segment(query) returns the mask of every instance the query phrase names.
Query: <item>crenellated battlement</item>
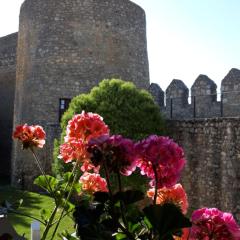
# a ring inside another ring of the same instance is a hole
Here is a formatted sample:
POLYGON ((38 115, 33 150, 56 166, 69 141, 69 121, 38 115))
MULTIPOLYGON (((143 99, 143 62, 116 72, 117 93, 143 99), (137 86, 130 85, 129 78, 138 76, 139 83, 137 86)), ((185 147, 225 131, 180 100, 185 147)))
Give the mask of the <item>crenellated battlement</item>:
POLYGON ((240 70, 233 67, 223 79, 221 83, 221 92, 217 93, 217 84, 207 76, 200 74, 195 81, 190 89, 191 94, 189 94, 189 90, 182 80, 174 79, 167 88, 165 92, 160 88, 160 86, 154 83, 150 86, 149 90, 160 107, 162 112, 166 117, 168 119, 185 119, 202 118, 225 117, 233 117, 240 116, 240 70))

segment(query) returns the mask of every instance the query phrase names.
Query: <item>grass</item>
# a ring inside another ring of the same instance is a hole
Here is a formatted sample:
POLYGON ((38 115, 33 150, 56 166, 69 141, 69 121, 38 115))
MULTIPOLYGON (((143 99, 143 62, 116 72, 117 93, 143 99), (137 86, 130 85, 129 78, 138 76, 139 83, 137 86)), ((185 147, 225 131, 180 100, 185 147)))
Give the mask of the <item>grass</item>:
MULTIPOLYGON (((23 203, 18 211, 22 214, 26 215, 30 215, 35 217, 40 218, 40 209, 44 209, 50 214, 54 207, 53 199, 47 196, 36 193, 25 191, 21 191, 11 187, 7 186, 0 186, 0 202, 7 200, 8 202, 13 203, 20 199, 23 199, 23 203)), ((22 216, 17 214, 9 213, 8 218, 14 227, 18 234, 22 236, 24 233, 26 239, 31 239, 30 234, 30 226, 33 219, 29 218, 30 217, 22 216)), ((71 217, 67 215, 62 221, 59 226, 58 233, 65 231, 63 230, 68 230, 68 232, 74 232, 74 223, 71 217)), ((62 239, 56 234, 54 240, 55 239, 62 239)), ((41 231, 43 231, 43 226, 41 226, 41 231)), ((59 215, 61 213, 58 213, 58 217, 59 215)))

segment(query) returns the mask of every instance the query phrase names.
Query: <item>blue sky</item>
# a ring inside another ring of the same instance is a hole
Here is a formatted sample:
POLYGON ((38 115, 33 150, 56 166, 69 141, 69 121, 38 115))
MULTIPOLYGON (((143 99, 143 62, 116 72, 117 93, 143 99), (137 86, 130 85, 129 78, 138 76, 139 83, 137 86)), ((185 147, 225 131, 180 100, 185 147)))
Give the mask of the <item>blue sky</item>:
POLYGON ((142 0, 133 0, 145 9, 147 15, 148 37, 148 46, 150 66, 151 81, 159 83, 164 90, 173 78, 182 79, 189 88, 199 74, 206 74, 220 86, 221 81, 232 67, 240 68, 240 0, 142 0))
MULTIPOLYGON (((231 68, 240 68, 240 0, 132 0, 146 10, 147 21, 148 46, 151 81, 159 84, 164 91, 174 78, 183 80, 188 87, 190 87, 199 74, 206 74, 220 86, 221 81, 231 68)), ((17 31, 19 10, 22 0, 0 0, 0 37, 11 33, 17 31)))

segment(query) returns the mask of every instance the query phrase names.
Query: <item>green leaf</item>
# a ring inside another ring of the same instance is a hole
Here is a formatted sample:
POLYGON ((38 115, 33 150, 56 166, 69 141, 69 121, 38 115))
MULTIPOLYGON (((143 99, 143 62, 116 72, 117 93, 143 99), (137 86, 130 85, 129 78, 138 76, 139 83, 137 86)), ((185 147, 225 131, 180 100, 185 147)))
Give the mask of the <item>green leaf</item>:
POLYGON ((40 187, 50 193, 51 193, 57 189, 59 183, 58 179, 55 178, 51 176, 47 175, 43 176, 45 175, 41 175, 39 176, 34 180, 34 184, 40 187))
POLYGON ((13 204, 12 202, 11 208, 15 210, 19 209, 22 205, 23 203, 23 199, 18 199, 20 200, 16 200, 13 204))
POLYGON ((65 211, 68 212, 72 211, 73 210, 75 206, 70 202, 68 200, 66 203, 66 201, 63 197, 59 203, 59 206, 63 208, 64 206, 65 211))
POLYGON ((143 192, 142 192, 138 190, 128 190, 124 192, 117 192, 114 196, 114 201, 119 201, 119 200, 124 202, 125 205, 131 204, 141 200, 144 199, 144 195, 143 192))
POLYGON ((74 183, 73 187, 73 191, 78 192, 76 193, 80 193, 82 189, 82 184, 78 182, 74 183))
POLYGON ((46 221, 47 219, 47 213, 46 209, 41 209, 40 212, 40 216, 42 220, 46 221))
POLYGON ((150 229, 152 228, 152 225, 148 218, 145 216, 143 222, 144 220, 144 222, 149 230, 150 229))
POLYGON ((16 202, 11 203, 6 200, 3 202, 2 203, 0 206, 0 208, 5 209, 7 211, 16 210, 21 207, 22 203, 23 203, 23 199, 19 199, 19 200, 14 201, 16 202))
POLYGON ((63 181, 66 183, 68 183, 69 181, 69 183, 73 182, 74 178, 74 176, 72 172, 68 172, 64 173, 63 177, 63 181))
POLYGON ((151 205, 147 207, 143 210, 153 227, 159 234, 160 237, 159 240, 167 240, 172 238, 172 235, 182 228, 191 227, 191 223, 188 218, 185 217, 182 213, 180 208, 173 204, 167 203, 168 204, 160 205, 151 205))
POLYGON ((142 229, 142 227, 141 223, 137 223, 133 224, 130 222, 128 224, 128 229, 131 233, 135 233, 134 232, 139 230, 141 227, 142 229))
POLYGON ((77 240, 80 238, 78 238, 74 236, 73 236, 69 233, 68 232, 66 229, 62 234, 59 234, 59 236, 62 240, 63 237, 68 240, 77 240))
POLYGON ((118 233, 115 235, 116 239, 116 240, 120 240, 127 239, 127 236, 123 233, 118 233))

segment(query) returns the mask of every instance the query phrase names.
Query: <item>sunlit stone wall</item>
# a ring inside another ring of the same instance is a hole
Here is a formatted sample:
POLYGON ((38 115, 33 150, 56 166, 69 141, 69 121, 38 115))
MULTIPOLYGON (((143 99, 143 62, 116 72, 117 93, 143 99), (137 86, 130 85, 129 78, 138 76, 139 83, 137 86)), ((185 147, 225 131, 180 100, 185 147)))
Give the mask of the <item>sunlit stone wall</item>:
MULTIPOLYGON (((128 0, 50 0, 26 0, 21 7, 17 55, 17 76, 15 102, 15 125, 19 123, 40 124, 47 128, 58 124, 59 118, 59 98, 71 98, 81 93, 88 91, 103 79, 113 77, 131 81, 141 88, 149 88, 148 59, 147 55, 145 14, 143 9, 128 0)), ((39 174, 36 170, 32 160, 27 154, 21 152, 19 147, 16 143, 13 150, 12 167, 13 165, 12 180, 15 184, 21 175, 21 170, 28 180, 39 174)), ((46 151, 42 153, 42 160, 47 157, 46 169, 50 170, 51 157, 46 151)), ((49 138, 47 149, 52 143, 52 137, 49 138)))

